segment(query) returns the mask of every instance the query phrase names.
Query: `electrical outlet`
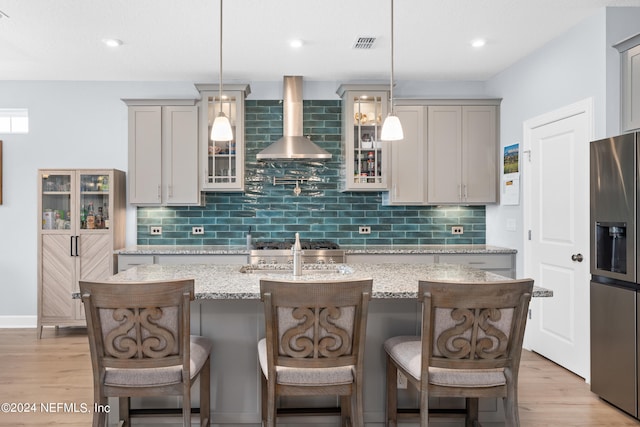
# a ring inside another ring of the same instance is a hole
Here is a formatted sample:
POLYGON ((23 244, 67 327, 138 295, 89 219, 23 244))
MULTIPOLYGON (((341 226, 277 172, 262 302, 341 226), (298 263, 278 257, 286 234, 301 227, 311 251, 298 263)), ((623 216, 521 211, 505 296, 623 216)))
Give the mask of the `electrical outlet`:
POLYGON ((463 234, 463 226, 452 226, 451 229, 451 233, 455 235, 456 234, 463 234))
POLYGON ((192 234, 196 235, 200 235, 204 234, 204 227, 192 227, 192 234))
POLYGON ((162 227, 158 226, 151 226, 150 229, 150 234, 153 235, 161 235, 162 233, 162 227))
POLYGON ((371 227, 369 226, 360 226, 359 229, 359 234, 371 234, 371 227))
POLYGON ((403 373, 398 370, 397 373, 397 389, 407 389, 408 383, 407 378, 403 373))

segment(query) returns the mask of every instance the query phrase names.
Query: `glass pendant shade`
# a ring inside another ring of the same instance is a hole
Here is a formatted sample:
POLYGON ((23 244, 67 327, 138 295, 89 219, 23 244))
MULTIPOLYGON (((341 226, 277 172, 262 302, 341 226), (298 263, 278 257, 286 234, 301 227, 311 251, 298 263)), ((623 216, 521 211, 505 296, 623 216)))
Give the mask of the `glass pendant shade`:
POLYGON ((232 128, 229 120, 226 115, 221 111, 216 118, 213 124, 211 132, 211 141, 231 141, 233 138, 232 128))
POLYGON ((384 122, 382 127, 380 140, 385 141, 396 141, 404 139, 403 129, 400 121, 398 117, 393 114, 389 114, 386 118, 384 122))

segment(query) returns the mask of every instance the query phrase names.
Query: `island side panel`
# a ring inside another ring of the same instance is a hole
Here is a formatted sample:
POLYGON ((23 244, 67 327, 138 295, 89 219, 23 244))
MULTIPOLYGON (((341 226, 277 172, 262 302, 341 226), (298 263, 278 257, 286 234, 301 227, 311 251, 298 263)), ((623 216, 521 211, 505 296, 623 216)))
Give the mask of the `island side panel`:
POLYGON ((264 336, 264 316, 261 300, 202 300, 199 315, 201 335, 213 340, 211 363, 211 424, 238 425, 245 424, 260 425, 261 411, 259 364, 257 354, 257 341, 264 336))

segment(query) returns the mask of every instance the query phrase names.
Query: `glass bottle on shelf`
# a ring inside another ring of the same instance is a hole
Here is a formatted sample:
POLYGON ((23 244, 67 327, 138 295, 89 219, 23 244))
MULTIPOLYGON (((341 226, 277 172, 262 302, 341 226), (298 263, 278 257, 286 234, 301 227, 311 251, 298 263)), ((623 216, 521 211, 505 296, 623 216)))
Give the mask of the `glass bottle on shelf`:
POLYGON ((95 214, 93 208, 93 204, 94 203, 90 202, 87 214, 86 221, 86 228, 89 229, 95 229, 95 214))
POLYGON ((102 228, 108 229, 110 228, 110 224, 108 208, 108 204, 106 203, 104 204, 103 213, 103 219, 104 227, 102 228))
POLYGON ((103 210, 102 206, 98 206, 98 211, 95 217, 95 228, 98 229, 102 229, 104 228, 103 217, 103 210))
POLYGON ((87 213, 84 203, 81 207, 80 213, 80 217, 81 225, 80 224, 81 229, 86 229, 87 227, 86 221, 87 213))

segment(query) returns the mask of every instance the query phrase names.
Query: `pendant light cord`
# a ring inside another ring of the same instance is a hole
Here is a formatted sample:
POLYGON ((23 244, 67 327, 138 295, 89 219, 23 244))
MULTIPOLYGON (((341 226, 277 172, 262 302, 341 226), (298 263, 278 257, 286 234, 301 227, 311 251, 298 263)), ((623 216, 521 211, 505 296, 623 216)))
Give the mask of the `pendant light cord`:
POLYGON ((391 62, 390 85, 390 109, 392 110, 389 112, 393 115, 394 110, 393 97, 394 73, 394 0, 391 0, 391 62))
POLYGON ((219 28, 219 35, 220 39, 219 52, 219 93, 220 113, 222 113, 223 106, 222 97, 222 68, 223 70, 222 62, 223 58, 222 51, 223 21, 222 17, 223 11, 223 0, 220 0, 220 5, 219 28))

